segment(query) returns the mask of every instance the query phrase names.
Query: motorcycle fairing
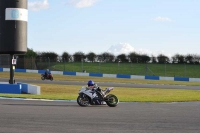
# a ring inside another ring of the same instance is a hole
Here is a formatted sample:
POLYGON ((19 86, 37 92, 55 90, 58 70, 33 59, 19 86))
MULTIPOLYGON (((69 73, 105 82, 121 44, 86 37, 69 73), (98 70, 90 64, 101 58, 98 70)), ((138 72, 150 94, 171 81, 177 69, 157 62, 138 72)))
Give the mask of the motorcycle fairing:
POLYGON ((96 97, 97 97, 97 96, 96 92, 85 88, 81 88, 80 93, 83 93, 88 96, 92 99, 96 97))

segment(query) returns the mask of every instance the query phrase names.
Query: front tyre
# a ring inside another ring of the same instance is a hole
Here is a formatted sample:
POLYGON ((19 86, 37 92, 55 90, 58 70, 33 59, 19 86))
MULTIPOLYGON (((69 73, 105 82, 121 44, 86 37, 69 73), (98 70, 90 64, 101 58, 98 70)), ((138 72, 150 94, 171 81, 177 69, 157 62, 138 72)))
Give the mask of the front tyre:
POLYGON ((116 107, 119 102, 118 98, 114 95, 112 94, 110 94, 106 96, 106 101, 105 101, 109 107, 116 107))
POLYGON ((51 77, 50 80, 53 81, 53 77, 51 77))
POLYGON ((83 97, 78 96, 77 98, 77 102, 80 106, 84 107, 89 106, 90 102, 89 103, 89 98, 87 97, 81 98, 83 97))
POLYGON ((45 77, 43 76, 40 77, 42 78, 40 79, 45 80, 45 77))

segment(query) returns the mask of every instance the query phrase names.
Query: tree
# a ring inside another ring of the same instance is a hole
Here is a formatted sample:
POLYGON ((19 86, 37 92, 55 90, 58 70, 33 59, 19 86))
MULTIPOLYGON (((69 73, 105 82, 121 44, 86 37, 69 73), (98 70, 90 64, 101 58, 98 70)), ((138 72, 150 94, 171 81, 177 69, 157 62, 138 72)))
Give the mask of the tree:
POLYGON ((135 52, 131 52, 131 54, 130 52, 128 56, 132 63, 138 63, 139 61, 140 55, 139 54, 135 52))
POLYGON ((63 52, 62 55, 62 61, 65 62, 69 62, 69 60, 70 56, 68 52, 63 52))
POLYGON ((151 58, 152 63, 157 63, 157 60, 155 56, 154 58, 153 54, 151 58))
POLYGON ((166 56, 162 54, 159 54, 157 57, 158 63, 162 64, 169 63, 169 58, 166 56))
POLYGON ((17 55, 17 63, 18 61, 17 66, 19 68, 27 68, 31 69, 35 68, 35 57, 37 57, 37 53, 32 50, 34 49, 27 48, 27 51, 25 55, 17 55))
POLYGON ((86 57, 84 53, 80 51, 79 52, 75 52, 73 55, 74 59, 75 62, 79 62, 83 61, 86 57))
POLYGON ((128 62, 127 56, 125 54, 121 54, 117 56, 117 61, 126 62, 128 62))
POLYGON ((185 57, 183 55, 177 54, 173 56, 172 57, 173 63, 177 63, 181 64, 185 63, 185 57))
POLYGON ((148 55, 144 54, 143 54, 140 56, 141 62, 146 63, 148 63, 151 59, 148 55))
POLYGON ((113 62, 115 57, 114 55, 108 52, 105 52, 99 55, 98 56, 98 61, 100 58, 101 61, 106 62, 113 62))
POLYGON ((86 56, 89 61, 94 62, 96 57, 98 56, 93 52, 89 52, 86 56))
POLYGON ((191 54, 187 54, 185 57, 185 61, 190 64, 193 64, 194 62, 194 56, 191 54))
POLYGON ((195 53, 194 58, 194 62, 195 64, 199 64, 200 62, 200 55, 196 55, 195 53))
POLYGON ((27 54, 26 52, 25 57, 29 57, 28 58, 32 57, 36 57, 37 55, 37 53, 33 51, 32 47, 31 49, 29 48, 27 48, 27 54))
POLYGON ((44 59, 42 60, 47 60, 51 62, 57 62, 58 56, 58 54, 54 52, 41 52, 40 58, 41 57, 44 59))

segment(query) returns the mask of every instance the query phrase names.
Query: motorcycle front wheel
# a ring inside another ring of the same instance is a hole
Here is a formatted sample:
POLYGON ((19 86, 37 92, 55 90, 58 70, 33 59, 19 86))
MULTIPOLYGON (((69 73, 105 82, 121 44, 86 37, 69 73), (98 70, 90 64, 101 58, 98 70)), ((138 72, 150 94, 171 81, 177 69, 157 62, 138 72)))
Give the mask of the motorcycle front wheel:
POLYGON ((90 102, 88 97, 80 98, 82 97, 78 96, 77 101, 78 104, 83 107, 89 106, 90 102))
POLYGON ((118 98, 116 98, 118 97, 112 94, 110 94, 106 96, 106 101, 105 101, 108 106, 111 107, 116 107, 119 102, 118 98))
POLYGON ((42 78, 40 79, 45 80, 45 77, 43 76, 40 77, 42 78))

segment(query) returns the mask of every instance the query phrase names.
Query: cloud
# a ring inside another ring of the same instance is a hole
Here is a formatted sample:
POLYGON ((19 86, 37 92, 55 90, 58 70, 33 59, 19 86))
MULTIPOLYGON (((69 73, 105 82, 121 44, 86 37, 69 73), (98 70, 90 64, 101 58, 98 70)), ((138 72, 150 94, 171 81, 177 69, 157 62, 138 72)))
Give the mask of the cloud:
POLYGON ((155 56, 155 57, 159 55, 159 54, 163 54, 169 57, 171 57, 171 54, 167 53, 166 54, 163 50, 159 51, 151 51, 147 49, 136 49, 131 45, 128 43, 120 43, 116 45, 113 45, 106 51, 109 52, 115 55, 116 56, 120 54, 125 54, 127 55, 132 52, 135 52, 139 54, 146 54, 151 57, 151 56, 155 56))
POLYGON ((37 11, 47 9, 49 8, 49 5, 48 0, 43 0, 45 1, 30 2, 28 4, 28 9, 30 9, 32 11, 37 11))
POLYGON ((108 50, 107 52, 109 52, 115 55, 124 54, 129 54, 130 52, 134 52, 135 51, 134 46, 133 48, 130 44, 126 43, 119 43, 119 44, 111 46, 108 50))
POLYGON ((147 49, 139 49, 135 51, 140 54, 147 54, 149 56, 155 56, 156 57, 161 54, 165 55, 169 57, 173 56, 172 55, 168 53, 167 53, 163 50, 155 51, 151 51, 147 49))
POLYGON ((84 8, 89 7, 93 5, 98 1, 100 0, 70 0, 70 1, 66 3, 69 5, 71 5, 77 8, 84 8))
POLYGON ((161 16, 158 17, 153 19, 154 21, 167 22, 171 22, 172 20, 170 18, 166 17, 159 17, 161 16))

